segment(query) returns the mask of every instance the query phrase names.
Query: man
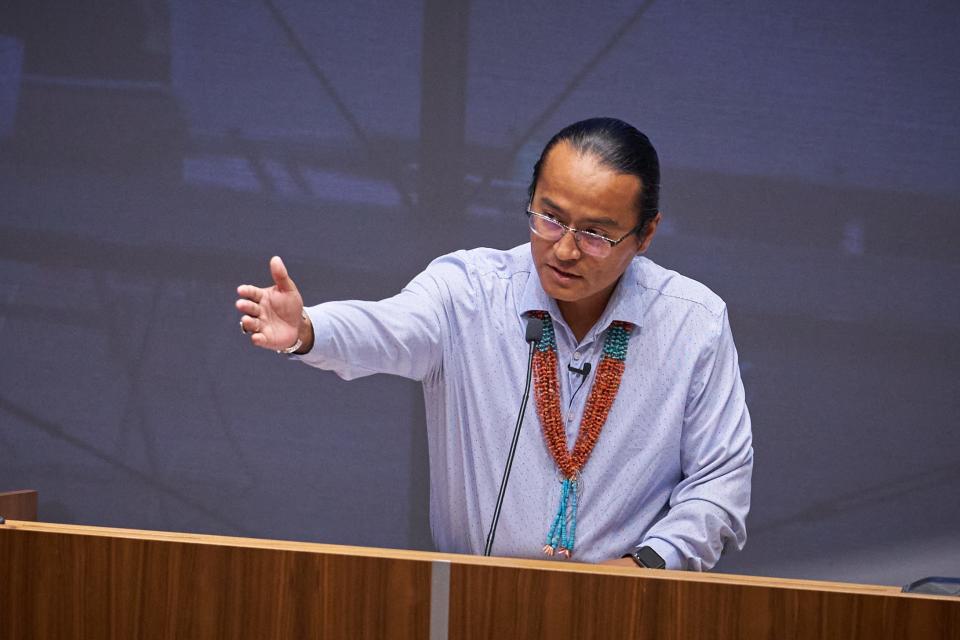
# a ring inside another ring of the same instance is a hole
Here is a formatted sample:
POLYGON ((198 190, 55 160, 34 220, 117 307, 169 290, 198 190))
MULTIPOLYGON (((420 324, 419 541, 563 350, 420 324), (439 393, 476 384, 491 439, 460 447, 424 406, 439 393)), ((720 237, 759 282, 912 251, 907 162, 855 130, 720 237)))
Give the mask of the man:
POLYGON ((644 257, 658 226, 659 162, 655 151, 645 135, 618 119, 598 118, 572 124, 550 139, 533 171, 528 209, 531 242, 508 251, 481 249, 457 252, 437 259, 396 296, 377 302, 333 302, 306 309, 280 258, 270 260, 273 287, 239 286, 241 327, 255 345, 294 354, 307 363, 349 379, 383 371, 422 381, 426 406, 431 480, 431 526, 435 544, 443 552, 480 553, 491 517, 526 374, 525 322, 532 316, 542 318, 545 330, 535 352, 535 408, 528 407, 494 547, 495 555, 571 557, 581 561, 699 570, 711 568, 727 545, 744 546, 753 456, 750 422, 724 303, 704 286, 660 267, 644 257))

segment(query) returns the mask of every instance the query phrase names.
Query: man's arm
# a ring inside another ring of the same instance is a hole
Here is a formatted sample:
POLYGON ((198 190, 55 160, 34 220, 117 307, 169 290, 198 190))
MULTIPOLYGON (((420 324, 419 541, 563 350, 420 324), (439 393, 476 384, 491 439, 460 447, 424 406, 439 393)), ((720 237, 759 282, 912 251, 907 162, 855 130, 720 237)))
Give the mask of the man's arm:
POLYGON ((332 371, 346 381, 376 373, 387 373, 420 381, 440 366, 442 358, 442 340, 443 330, 440 318, 434 308, 435 300, 431 298, 426 289, 415 280, 396 296, 380 301, 341 301, 324 303, 305 310, 313 326, 315 345, 311 350, 297 358, 312 366, 332 371))
POLYGON ((725 308, 712 347, 702 355, 698 364, 698 375, 689 392, 681 439, 681 461, 683 478, 671 493, 668 513, 648 531, 638 546, 649 546, 665 560, 667 569, 708 570, 715 565, 725 547, 732 544, 741 549, 746 541, 745 521, 750 502, 753 455, 750 417, 746 405, 736 352, 725 308))
POLYGON ((376 373, 388 373, 421 380, 441 366, 445 331, 445 306, 455 294, 469 300, 468 264, 461 254, 440 257, 395 296, 379 301, 346 301, 330 302, 304 309, 300 297, 278 258, 271 260, 271 271, 276 285, 265 290, 243 284, 237 291, 242 296, 236 307, 245 313, 241 323, 245 330, 256 331, 250 338, 255 345, 273 349, 289 348, 298 338, 303 344, 294 354, 308 364, 334 372, 346 380, 376 373))

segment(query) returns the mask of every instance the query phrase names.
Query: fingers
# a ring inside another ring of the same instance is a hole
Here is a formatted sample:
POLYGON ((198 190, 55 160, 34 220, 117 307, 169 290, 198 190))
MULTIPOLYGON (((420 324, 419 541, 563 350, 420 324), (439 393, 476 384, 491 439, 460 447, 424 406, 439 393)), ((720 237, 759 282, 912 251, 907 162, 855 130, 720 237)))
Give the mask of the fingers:
POLYGON ((279 291, 284 292, 296 291, 296 286, 290 277, 282 260, 278 255, 271 258, 269 265, 272 277, 279 291))
MULTIPOLYGON (((297 290, 296 285, 290 277, 284 264, 280 257, 274 256, 270 261, 269 266, 272 278, 279 291, 285 293, 297 290)), ((256 303, 260 303, 267 290, 256 286, 244 284, 237 287, 237 293, 241 298, 245 298, 256 303)))
POLYGON ((261 315, 261 309, 260 305, 247 298, 238 299, 235 304, 237 310, 249 316, 257 318, 261 315))
POLYGON ((261 301, 264 294, 264 290, 258 287, 251 285, 240 285, 237 289, 237 294, 243 298, 251 300, 255 303, 259 303, 261 301))
POLYGON ((252 317, 248 315, 243 315, 240 321, 240 325, 243 332, 247 334, 263 335, 260 332, 262 328, 262 321, 258 318, 252 317))

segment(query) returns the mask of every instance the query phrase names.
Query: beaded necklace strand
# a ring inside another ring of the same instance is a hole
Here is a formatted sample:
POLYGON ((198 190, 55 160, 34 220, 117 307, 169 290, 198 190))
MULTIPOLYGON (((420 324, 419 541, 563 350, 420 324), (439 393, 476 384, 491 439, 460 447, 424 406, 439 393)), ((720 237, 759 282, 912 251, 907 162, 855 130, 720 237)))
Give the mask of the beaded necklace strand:
POLYGON ((534 382, 537 411, 548 449, 562 474, 560 504, 547 536, 543 551, 547 555, 558 555, 568 558, 572 555, 575 543, 578 501, 582 482, 579 474, 587 462, 601 432, 618 391, 624 370, 631 324, 618 321, 613 322, 609 328, 603 345, 603 351, 587 401, 573 451, 569 452, 562 416, 557 368, 557 355, 555 331, 549 314, 539 311, 531 314, 543 320, 543 334, 534 354, 534 382))

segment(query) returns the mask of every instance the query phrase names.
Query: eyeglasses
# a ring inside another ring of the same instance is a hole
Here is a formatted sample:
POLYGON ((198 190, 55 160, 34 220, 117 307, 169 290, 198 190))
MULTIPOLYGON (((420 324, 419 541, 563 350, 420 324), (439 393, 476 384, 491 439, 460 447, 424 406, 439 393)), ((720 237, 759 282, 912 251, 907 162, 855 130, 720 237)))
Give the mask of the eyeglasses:
POLYGON ((593 232, 580 230, 570 227, 547 215, 536 212, 528 208, 526 213, 531 231, 539 237, 551 242, 558 242, 568 231, 572 233, 578 248, 585 253, 594 257, 603 258, 609 255, 614 247, 643 227, 642 224, 635 227, 620 238, 616 240, 611 239, 593 232))

